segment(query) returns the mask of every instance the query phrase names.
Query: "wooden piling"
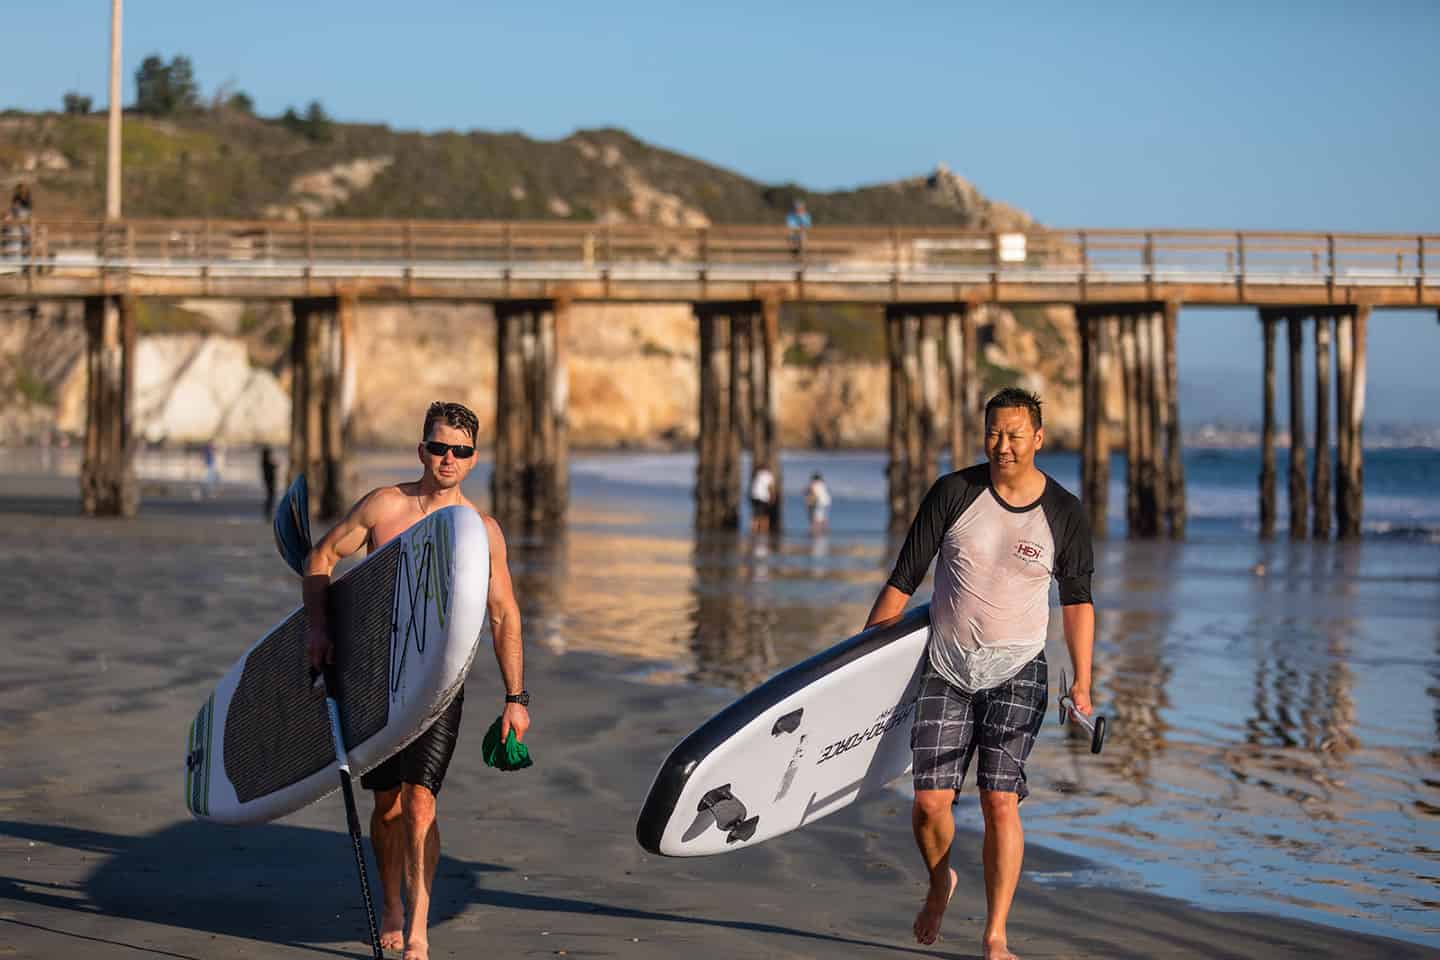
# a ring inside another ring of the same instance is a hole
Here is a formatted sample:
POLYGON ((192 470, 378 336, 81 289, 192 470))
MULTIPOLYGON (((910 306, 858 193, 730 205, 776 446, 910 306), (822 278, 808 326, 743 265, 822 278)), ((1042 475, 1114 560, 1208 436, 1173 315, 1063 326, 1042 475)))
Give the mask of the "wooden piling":
POLYGON ((752 314, 742 312, 732 317, 731 341, 732 347, 731 357, 733 390, 731 395, 736 399, 732 424, 739 437, 740 449, 744 451, 750 449, 752 433, 752 412, 754 407, 753 388, 750 371, 752 345, 755 334, 752 314))
POLYGON ((724 444, 723 473, 720 490, 722 501, 722 527, 738 529, 740 500, 742 488, 741 459, 749 416, 749 401, 746 373, 751 315, 743 311, 738 311, 729 317, 728 351, 726 430, 724 444))
POLYGON ((1095 467, 1093 481, 1091 520, 1092 538, 1102 540, 1108 538, 1108 499, 1110 483, 1110 445, 1107 420, 1107 389, 1113 370, 1113 347, 1118 327, 1118 318, 1106 315, 1096 329, 1096 357, 1095 418, 1094 427, 1095 467))
POLYGON ((535 348, 529 382, 533 384, 529 414, 532 422, 531 445, 531 458, 533 482, 532 495, 525 506, 531 528, 537 528, 549 521, 552 509, 554 476, 555 426, 550 404, 554 394, 555 331, 553 311, 541 308, 532 313, 535 330, 535 348))
POLYGON ((966 438, 966 456, 959 458, 958 468, 984 458, 983 441, 985 429, 977 368, 979 350, 974 307, 967 306, 961 317, 961 329, 963 348, 961 352, 962 375, 961 379, 962 407, 966 438))
POLYGON ((1337 535, 1344 540, 1347 526, 1350 452, 1350 407, 1353 385, 1353 317, 1348 311, 1336 315, 1334 332, 1336 369, 1336 435, 1337 459, 1335 469, 1335 500, 1337 535))
POLYGON ((1121 318, 1119 353, 1122 376, 1124 438, 1126 469, 1126 510, 1127 536, 1133 539, 1141 535, 1140 525, 1139 448, 1140 390, 1135 317, 1131 315, 1121 318))
POLYGON ((495 302, 497 372, 493 468, 491 480, 492 512, 504 523, 517 524, 532 530, 562 523, 568 504, 568 369, 564 344, 568 303, 561 300, 495 302))
POLYGON ((1156 429, 1155 354, 1151 334, 1151 325, 1147 314, 1141 313, 1132 317, 1135 329, 1139 394, 1137 403, 1138 417, 1137 427, 1138 471, 1138 524, 1140 537, 1149 538, 1156 536, 1156 452, 1155 443, 1156 429))
POLYGON ((353 492, 349 489, 346 444, 349 426, 346 383, 348 374, 347 351, 353 337, 356 308, 354 297, 343 295, 338 297, 308 298, 292 300, 291 389, 292 406, 289 471, 291 481, 302 472, 306 476, 310 500, 320 520, 330 522, 339 519, 350 506, 353 492))
POLYGON ((717 318, 713 312, 700 312, 697 317, 699 349, 699 383, 696 481, 694 490, 695 502, 695 522, 699 529, 710 529, 718 526, 714 498, 714 474, 717 462, 718 434, 718 385, 714 361, 717 318))
POLYGON ((951 459, 951 471, 958 470, 968 464, 970 447, 967 432, 969 426, 964 399, 964 381, 963 358, 966 348, 961 319, 962 312, 951 311, 944 314, 945 390, 947 413, 948 443, 951 459))
POLYGON ((903 435, 904 426, 909 416, 908 398, 909 392, 905 381, 903 324, 904 314, 901 309, 892 306, 886 308, 884 321, 889 374, 889 427, 887 439, 887 475, 888 529, 892 531, 903 529, 910 523, 911 518, 906 509, 908 501, 908 472, 903 435))
POLYGON ((1111 346, 1118 338, 1118 320, 1114 317, 1089 308, 1077 308, 1076 315, 1081 333, 1082 353, 1082 501, 1085 507, 1092 534, 1095 539, 1105 539, 1108 530, 1107 517, 1109 478, 1109 446, 1106 425, 1105 389, 1111 372, 1111 346))
POLYGON ((525 383, 526 368, 523 347, 524 329, 529 314, 523 307, 510 303, 497 303, 494 308, 497 340, 497 391, 492 478, 492 513, 504 523, 522 521, 524 517, 524 475, 526 454, 525 383))
POLYGON ((138 510, 139 494, 133 464, 133 439, 134 367, 137 303, 132 297, 90 297, 85 300, 87 396, 84 459, 80 472, 81 508, 86 515, 133 517, 138 510))
POLYGON ((292 301, 292 335, 290 347, 291 385, 291 426, 288 453, 288 483, 292 483, 300 474, 311 475, 308 453, 309 449, 309 400, 314 367, 311 358, 310 329, 310 312, 303 301, 292 301))
POLYGON ((326 303, 320 342, 321 375, 320 420, 321 447, 319 452, 323 478, 323 486, 319 500, 319 516, 326 521, 339 520, 351 506, 353 495, 348 479, 347 441, 349 430, 349 409, 346 401, 347 355, 353 336, 356 312, 356 302, 354 296, 344 295, 326 303))
POLYGON ((1151 405, 1148 419, 1151 430, 1149 468, 1151 488, 1151 515, 1147 521, 1148 536, 1157 537, 1166 531, 1166 519, 1169 509, 1167 442, 1169 438, 1169 402, 1166 369, 1164 318, 1162 312, 1150 311, 1140 321, 1148 326, 1150 366, 1148 377, 1151 405))
POLYGON ((1275 384, 1276 326, 1280 317, 1262 308, 1260 315, 1263 343, 1263 363, 1261 469, 1259 477, 1259 535, 1263 540, 1274 536, 1276 516, 1275 402, 1275 384))
POLYGON ((1304 407, 1302 362, 1304 317, 1293 313, 1288 316, 1289 357, 1289 430, 1290 434, 1289 463, 1289 477, 1290 539, 1303 540, 1309 537, 1308 511, 1309 507, 1308 486, 1306 471, 1306 449, 1307 445, 1304 407))
POLYGON ((717 389, 714 425, 716 462, 712 476, 715 517, 715 526, 724 529, 738 528, 740 487, 739 478, 739 450, 733 448, 734 430, 732 414, 736 403, 734 382, 731 375, 733 367, 733 348, 731 338, 734 314, 723 314, 716 317, 711 357, 716 365, 713 374, 717 389))
POLYGON ((920 317, 908 311, 902 320, 905 381, 907 392, 906 406, 909 413, 903 425, 906 472, 905 477, 905 513, 912 517, 923 493, 921 432, 919 422, 923 414, 923 391, 921 381, 919 350, 920 317))
POLYGON ((770 521, 770 534, 777 535, 781 532, 783 519, 783 475, 778 434, 779 368, 782 357, 780 338, 780 299, 766 298, 760 304, 760 323, 763 342, 764 373, 764 411, 756 430, 757 436, 763 437, 763 450, 757 446, 756 455, 768 465, 773 475, 775 495, 770 521))
POLYGON ((1342 468, 1344 475, 1344 490, 1341 501, 1342 508, 1338 518, 1338 533, 1341 539, 1360 538, 1363 518, 1363 424, 1366 384, 1368 318, 1371 307, 1363 304, 1354 308, 1353 314, 1348 317, 1348 365, 1346 415, 1346 461, 1342 468))
POLYGON ((941 442, 939 427, 939 397, 940 393, 939 340, 942 319, 940 315, 928 312, 920 318, 919 355, 921 405, 918 420, 920 455, 916 487, 918 491, 915 502, 917 508, 926 491, 939 475, 938 459, 941 442))
POLYGON ((1315 372, 1315 456, 1313 470, 1313 518, 1312 533, 1316 539, 1329 540, 1332 516, 1331 480, 1330 408, 1329 403, 1331 346, 1331 316, 1321 313, 1314 317, 1315 372))
POLYGON ((553 447, 550 454, 554 474, 551 486, 551 520, 560 522, 568 511, 568 443, 569 431, 568 408, 569 388, 567 339, 569 326, 569 300, 557 299, 553 304, 553 341, 550 410, 553 447))
POLYGON ((540 386, 536 381, 538 342, 538 316, 534 305, 528 305, 518 314, 519 330, 520 382, 519 403, 514 412, 514 421, 517 425, 519 493, 519 501, 515 515, 523 526, 532 530, 535 526, 532 508, 538 493, 538 438, 535 433, 534 399, 540 386))
POLYGON ((1179 392, 1176 344, 1180 303, 1167 300, 1163 309, 1164 371, 1166 398, 1166 432, 1167 436, 1165 470, 1167 528, 1171 539, 1184 539, 1186 524, 1186 500, 1181 427, 1179 409, 1179 392))
POLYGON ((1094 351, 1093 318, 1089 310, 1077 306, 1074 311, 1080 350, 1081 415, 1080 420, 1080 500, 1088 506, 1092 491, 1094 467, 1093 447, 1094 351))
MULTIPOLYGON (((765 302, 748 301, 735 303, 707 303, 694 306, 699 330, 700 395, 695 496, 697 528, 706 529, 733 529, 738 528, 740 497, 750 478, 741 478, 741 454, 748 441, 753 469, 763 464, 771 470, 779 493, 782 474, 779 461, 777 422, 778 377, 775 367, 779 359, 779 301, 768 307, 765 302)), ((772 532, 777 532, 780 514, 778 496, 770 517, 772 532)))

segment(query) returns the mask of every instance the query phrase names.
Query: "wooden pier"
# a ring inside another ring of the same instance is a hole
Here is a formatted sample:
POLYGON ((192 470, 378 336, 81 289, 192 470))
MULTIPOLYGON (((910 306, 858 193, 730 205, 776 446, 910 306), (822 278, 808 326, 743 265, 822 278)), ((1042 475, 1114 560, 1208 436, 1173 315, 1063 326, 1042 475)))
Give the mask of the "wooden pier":
POLYGON ((290 300, 295 314, 292 461, 311 478, 322 510, 333 515, 353 492, 345 489, 346 352, 358 300, 480 300, 496 306, 499 377, 492 506, 497 514, 537 525, 563 518, 567 501, 565 305, 583 301, 694 303, 701 360, 696 518, 701 527, 733 528, 738 522, 742 449, 780 475, 777 437, 779 309, 786 302, 819 301, 884 304, 891 383, 889 524, 903 525, 938 472, 942 446, 959 465, 981 454, 974 316, 987 304, 1071 305, 1078 326, 1083 403, 1082 492, 1095 534, 1105 536, 1111 450, 1119 443, 1125 454, 1125 512, 1129 536, 1185 536, 1175 341, 1180 306, 1253 306, 1260 310, 1264 363, 1260 535, 1275 530, 1274 339, 1278 322, 1287 322, 1290 368, 1289 536, 1330 536, 1356 537, 1363 512, 1363 429, 1366 331, 1372 309, 1440 307, 1440 272, 1431 269, 1440 234, 1033 229, 1022 233, 904 227, 813 228, 797 251, 783 226, 670 227, 583 223, 144 220, 35 221, 25 257, 0 261, 0 299, 86 301, 90 397, 81 503, 89 514, 128 514, 136 509, 130 421, 135 301, 139 297, 290 300), (1298 370, 1307 320, 1313 324, 1316 355, 1314 472, 1310 468, 1305 402, 1298 370), (1117 380, 1122 401, 1117 434, 1107 400, 1117 380), (1331 369, 1335 386, 1333 484, 1330 451, 1331 369))

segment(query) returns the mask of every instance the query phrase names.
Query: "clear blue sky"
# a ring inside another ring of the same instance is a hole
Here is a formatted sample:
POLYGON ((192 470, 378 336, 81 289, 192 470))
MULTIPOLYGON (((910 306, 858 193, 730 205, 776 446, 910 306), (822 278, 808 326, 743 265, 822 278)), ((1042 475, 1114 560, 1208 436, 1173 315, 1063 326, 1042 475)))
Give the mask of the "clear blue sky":
MULTIPOLYGON (((338 119, 385 122, 396 128, 515 130, 551 139, 588 126, 621 126, 651 141, 760 178, 829 189, 919 174, 944 161, 990 196, 1019 205, 1048 225, 1440 231, 1440 2, 1174 3, 969 3, 733 2, 708 8, 671 2, 512 4, 469 2, 393 3, 253 0, 242 5, 130 0, 125 17, 125 98, 133 99, 133 71, 146 54, 189 55, 207 94, 226 82, 251 94, 264 115, 319 98, 338 119)), ((53 110, 71 88, 104 103, 109 20, 106 0, 50 0, 7 11, 6 76, 0 106, 53 110)), ((1372 327, 1371 409, 1379 419, 1403 419, 1440 360, 1440 331, 1433 314, 1379 315, 1372 327)), ((1182 323, 1182 375, 1248 371, 1258 338, 1251 313, 1186 311, 1182 323)))

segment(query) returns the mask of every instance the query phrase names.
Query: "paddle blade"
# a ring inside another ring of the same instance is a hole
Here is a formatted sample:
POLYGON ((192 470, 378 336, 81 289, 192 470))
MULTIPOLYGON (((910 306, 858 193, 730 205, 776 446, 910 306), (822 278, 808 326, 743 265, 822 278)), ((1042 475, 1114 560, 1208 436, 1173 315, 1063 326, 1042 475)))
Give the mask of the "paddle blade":
POLYGON ((305 475, 301 472, 278 503, 274 516, 274 532, 277 549, 281 556, 297 575, 303 575, 305 561, 312 547, 309 519, 308 489, 305 475))

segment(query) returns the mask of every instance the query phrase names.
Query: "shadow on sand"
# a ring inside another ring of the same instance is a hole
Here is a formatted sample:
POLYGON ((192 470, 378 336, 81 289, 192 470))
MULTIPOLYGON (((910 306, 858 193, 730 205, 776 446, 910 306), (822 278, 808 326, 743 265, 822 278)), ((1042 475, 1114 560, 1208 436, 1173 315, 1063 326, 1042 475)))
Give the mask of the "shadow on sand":
MULTIPOLYGON (((0 898, 15 902, 269 942, 336 957, 368 956, 366 922, 344 833, 278 824, 238 827, 192 822, 177 823, 151 835, 132 837, 53 825, 0 820, 0 835, 80 852, 99 861, 76 890, 0 875, 0 898), (326 946, 347 940, 357 942, 354 951, 326 946)), ((717 919, 632 908, 617 904, 484 888, 484 874, 509 872, 510 867, 464 862, 442 854, 430 919, 433 930, 471 907, 593 916, 650 923, 690 924, 796 938, 803 942, 876 948, 888 952, 968 960, 971 954, 944 953, 754 921, 717 919)), ((98 938, 12 917, 0 921, 74 939, 135 947, 156 955, 198 960, 188 954, 98 938)), ((371 881, 378 898, 378 880, 371 860, 371 881)))

